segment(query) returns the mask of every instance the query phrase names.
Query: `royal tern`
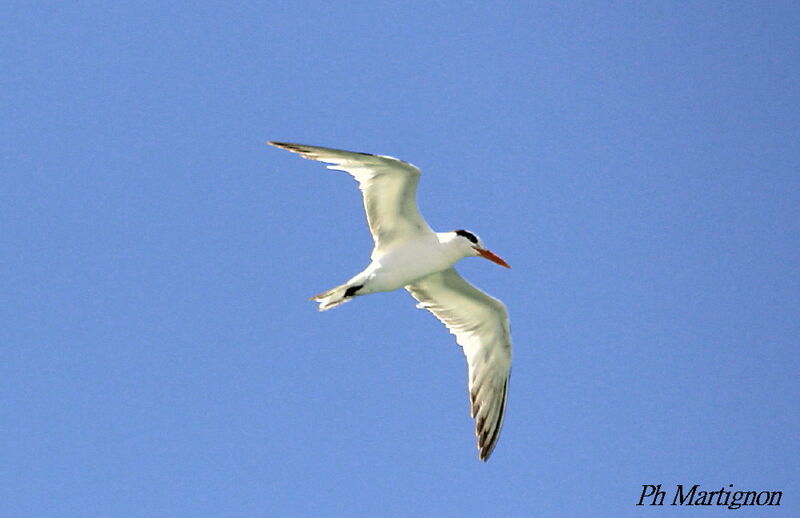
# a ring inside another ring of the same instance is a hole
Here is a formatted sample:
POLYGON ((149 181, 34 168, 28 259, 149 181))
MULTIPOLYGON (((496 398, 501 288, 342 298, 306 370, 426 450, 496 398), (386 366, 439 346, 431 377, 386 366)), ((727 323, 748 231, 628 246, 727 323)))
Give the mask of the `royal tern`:
POLYGON ((418 302, 418 307, 429 310, 455 335, 457 343, 462 347, 468 364, 471 415, 476 421, 475 430, 480 459, 487 461, 495 446, 503 423, 511 361, 511 344, 508 315, 504 304, 468 283, 453 268, 454 264, 465 257, 480 256, 508 268, 505 261, 487 249, 475 234, 466 230, 434 232, 420 215, 416 201, 416 189, 421 172, 417 167, 392 157, 288 143, 268 142, 274 146, 296 153, 305 158, 332 164, 327 168, 347 172, 357 180, 362 193, 369 228, 375 243, 369 266, 344 284, 312 297, 322 311, 333 308, 356 297, 378 292, 392 291, 404 287, 418 302))

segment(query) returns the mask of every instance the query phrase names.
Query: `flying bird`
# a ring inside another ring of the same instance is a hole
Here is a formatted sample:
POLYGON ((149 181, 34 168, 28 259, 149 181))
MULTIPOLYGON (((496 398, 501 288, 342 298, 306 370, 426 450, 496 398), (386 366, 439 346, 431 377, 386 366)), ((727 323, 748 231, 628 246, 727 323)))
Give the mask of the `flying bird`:
POLYGON ((369 228, 375 244, 371 256, 371 263, 362 271, 343 284, 313 297, 321 311, 331 309, 360 296, 404 288, 418 301, 417 307, 429 310, 455 335, 457 343, 462 347, 468 364, 468 386, 480 460, 487 461, 496 445, 503 422, 511 362, 511 345, 508 314, 503 303, 473 286, 460 276, 452 266, 465 257, 482 257, 509 269, 505 261, 486 248, 479 237, 466 229, 435 233, 421 216, 416 203, 416 189, 421 173, 417 167, 392 157, 281 142, 267 142, 272 145, 298 154, 304 158, 331 164, 327 168, 347 172, 357 180, 362 194, 369 228))

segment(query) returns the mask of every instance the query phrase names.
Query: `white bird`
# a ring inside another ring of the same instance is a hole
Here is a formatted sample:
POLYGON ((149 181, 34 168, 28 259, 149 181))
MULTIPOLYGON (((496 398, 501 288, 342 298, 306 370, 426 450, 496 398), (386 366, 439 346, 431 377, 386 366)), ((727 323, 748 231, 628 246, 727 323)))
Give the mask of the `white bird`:
POLYGON ((342 285, 311 298, 318 303, 321 312, 366 294, 396 290, 403 287, 419 302, 418 307, 429 310, 455 335, 457 343, 462 347, 468 364, 471 413, 476 422, 475 430, 480 459, 486 461, 495 447, 503 422, 511 360, 511 344, 508 315, 503 303, 471 285, 459 275, 453 267, 461 258, 479 256, 509 268, 505 261, 487 249, 476 235, 466 230, 434 232, 420 215, 416 201, 416 189, 421 172, 417 167, 392 157, 288 143, 268 142, 274 146, 296 153, 305 158, 332 164, 327 168, 347 172, 357 180, 362 193, 368 224, 375 243, 369 266, 342 285))

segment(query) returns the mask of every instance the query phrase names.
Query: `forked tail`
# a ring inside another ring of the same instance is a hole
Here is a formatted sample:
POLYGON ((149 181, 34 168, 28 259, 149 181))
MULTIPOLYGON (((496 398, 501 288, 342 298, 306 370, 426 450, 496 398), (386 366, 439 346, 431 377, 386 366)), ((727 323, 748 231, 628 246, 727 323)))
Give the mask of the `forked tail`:
POLYGON ((319 311, 324 311, 335 307, 349 301, 355 296, 357 291, 363 287, 363 285, 352 285, 347 283, 327 291, 311 297, 310 300, 315 301, 319 303, 319 311))

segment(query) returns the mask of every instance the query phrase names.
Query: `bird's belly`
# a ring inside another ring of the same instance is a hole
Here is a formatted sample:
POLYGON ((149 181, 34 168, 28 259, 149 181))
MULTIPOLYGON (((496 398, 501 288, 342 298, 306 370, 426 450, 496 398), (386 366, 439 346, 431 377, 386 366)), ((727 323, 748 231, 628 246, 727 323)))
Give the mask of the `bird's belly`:
POLYGON ((445 255, 435 251, 422 255, 415 251, 411 250, 407 252, 400 251, 383 257, 373 263, 373 271, 367 287, 370 292, 391 291, 404 287, 432 274, 447 269, 455 263, 445 255))

